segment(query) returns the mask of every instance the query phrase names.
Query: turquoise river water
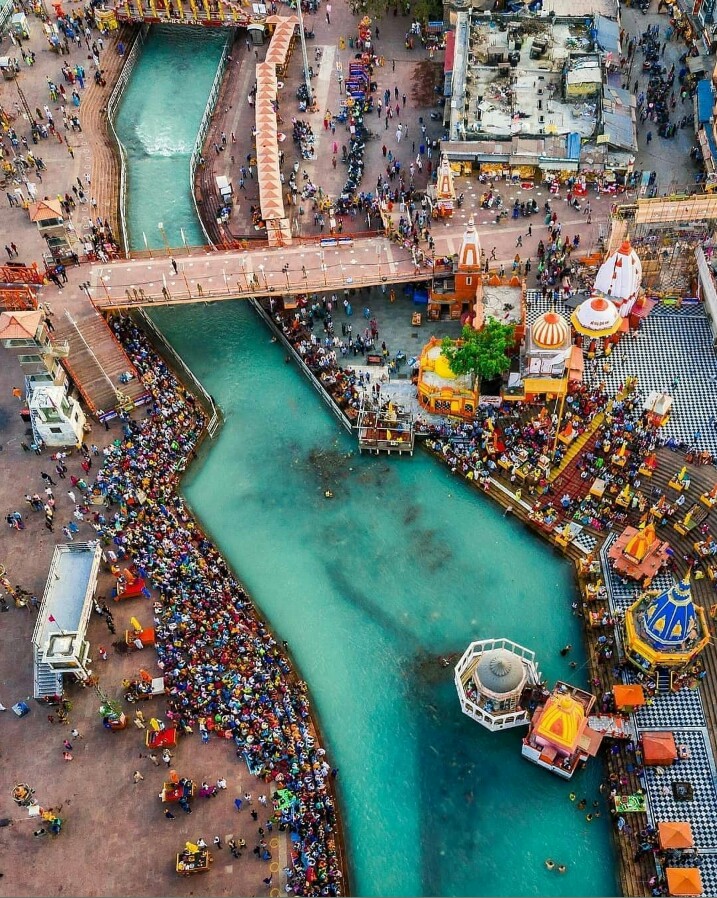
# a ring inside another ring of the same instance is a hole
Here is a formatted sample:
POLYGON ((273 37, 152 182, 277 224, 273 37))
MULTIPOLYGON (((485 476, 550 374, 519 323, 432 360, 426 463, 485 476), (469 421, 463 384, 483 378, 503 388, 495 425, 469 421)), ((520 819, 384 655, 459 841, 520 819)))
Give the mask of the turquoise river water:
MULTIPOLYGON (((597 798, 601 764, 595 762, 570 785, 520 758, 521 730, 491 735, 460 713, 450 670, 440 665, 441 654, 460 652, 473 637, 506 636, 534 649, 549 681, 570 673, 558 649, 571 641, 576 661, 583 662, 580 633, 571 612, 572 568, 471 488, 457 481, 421 451, 412 460, 358 457, 355 442, 339 426, 247 305, 238 301, 153 312, 156 321, 226 413, 226 425, 185 480, 184 493, 282 640, 286 639, 309 685, 334 765, 346 827, 354 893, 364 895, 615 895, 616 888, 607 814, 589 824, 568 797, 571 789, 591 800, 597 798), (569 867, 565 876, 546 870, 543 862, 549 856, 569 867), (323 497, 327 486, 336 494, 332 502, 323 497)), ((187 160, 221 49, 221 40, 203 32, 178 38, 179 29, 153 31, 128 89, 117 125, 130 157, 129 218, 132 245, 161 245, 156 223, 162 220, 173 244, 180 221, 189 242, 202 242, 187 187, 187 160)), ((582 685, 586 676, 581 668, 572 678, 582 685)))

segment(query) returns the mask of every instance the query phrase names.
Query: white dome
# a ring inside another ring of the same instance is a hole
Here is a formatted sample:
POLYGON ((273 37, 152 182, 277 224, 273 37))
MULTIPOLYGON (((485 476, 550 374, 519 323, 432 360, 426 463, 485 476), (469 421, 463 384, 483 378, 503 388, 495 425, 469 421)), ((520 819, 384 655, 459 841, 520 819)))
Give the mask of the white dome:
POLYGON ((577 307, 573 313, 572 318, 573 324, 578 331, 584 335, 598 337, 611 335, 620 328, 622 321, 616 306, 611 302, 600 296, 594 296, 586 300, 577 307))
POLYGON ((594 290, 619 304, 637 298, 642 283, 642 267, 640 259, 628 240, 622 242, 622 246, 601 265, 594 282, 594 290))

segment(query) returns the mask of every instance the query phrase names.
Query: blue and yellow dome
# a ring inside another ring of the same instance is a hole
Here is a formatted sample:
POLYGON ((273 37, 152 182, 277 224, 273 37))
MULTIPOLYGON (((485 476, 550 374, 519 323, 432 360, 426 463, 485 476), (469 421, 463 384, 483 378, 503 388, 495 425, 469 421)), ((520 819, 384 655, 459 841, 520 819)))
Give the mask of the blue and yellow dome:
POLYGON ((687 642, 698 638, 702 635, 691 593, 689 574, 685 579, 671 587, 653 599, 648 606, 644 618, 644 628, 646 637, 658 651, 669 651, 680 650, 687 642))

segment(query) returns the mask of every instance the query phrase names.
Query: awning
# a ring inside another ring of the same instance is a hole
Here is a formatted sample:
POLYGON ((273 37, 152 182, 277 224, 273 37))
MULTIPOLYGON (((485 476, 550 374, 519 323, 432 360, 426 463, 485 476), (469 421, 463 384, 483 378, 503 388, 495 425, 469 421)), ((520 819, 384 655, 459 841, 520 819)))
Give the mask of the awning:
POLYGON ((686 849, 694 847, 694 839, 690 822, 673 822, 667 821, 658 823, 658 833, 660 846, 664 849, 686 849))
POLYGON ((634 684, 628 685, 615 685, 612 689, 617 709, 628 707, 640 707, 645 705, 645 696, 642 686, 634 684))
POLYGON ((582 350, 579 346, 572 346, 568 364, 568 374, 569 380, 576 381, 582 380, 582 377, 584 373, 584 358, 582 350))
POLYGON ((697 868, 671 868, 667 867, 665 871, 667 880, 668 890, 668 894, 672 896, 698 896, 703 894, 703 887, 700 872, 697 868))
POLYGON ((670 765, 677 759, 677 750, 673 734, 670 732, 644 732, 642 738, 642 743, 643 761, 646 766, 655 766, 670 765))
POLYGON ((0 313, 0 340, 18 339, 29 340, 33 339, 44 317, 43 313, 39 311, 11 311, 0 313))
POLYGON ((688 57, 687 62, 687 68, 691 74, 703 74, 706 70, 704 61, 704 57, 700 56, 688 57))
POLYGON ((714 95, 711 80, 704 78, 697 83, 697 100, 698 122, 707 126, 711 121, 714 107, 714 95))

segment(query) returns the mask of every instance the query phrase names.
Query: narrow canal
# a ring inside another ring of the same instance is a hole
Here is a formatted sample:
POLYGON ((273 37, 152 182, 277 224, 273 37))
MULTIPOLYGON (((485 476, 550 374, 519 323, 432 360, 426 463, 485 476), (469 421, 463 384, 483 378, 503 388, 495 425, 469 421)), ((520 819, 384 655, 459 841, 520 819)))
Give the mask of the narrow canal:
MULTIPOLYGON (((598 797, 599 763, 592 764, 571 786, 520 759, 520 730, 491 736, 460 713, 450 671, 439 664, 441 655, 461 651, 472 638, 504 635, 534 649, 549 680, 572 673, 558 651, 567 641, 578 647, 582 639, 570 610, 572 575, 571 566, 420 452, 411 460, 358 458, 354 441, 345 434, 247 306, 238 301, 154 312, 155 321, 227 413, 225 427, 183 484, 187 498, 281 638, 286 639, 309 685, 338 775, 355 893, 366 895, 615 895, 608 813, 589 824, 568 796, 572 789, 591 802, 598 797), (547 856, 569 868, 563 876, 544 867, 547 856), (336 496, 331 502, 323 497, 327 484, 336 496)), ((164 221, 171 243, 181 221, 189 240, 201 241, 187 186, 187 160, 202 111, 220 52, 220 42, 205 33, 183 38, 179 29, 153 31, 129 87, 118 120, 118 132, 130 154, 129 225, 133 246, 162 245, 156 221, 164 221), (130 108, 151 105, 152 115, 130 108)), ((582 666, 572 677, 581 686, 587 677, 582 666)), ((572 655, 583 664, 582 649, 572 655)))

